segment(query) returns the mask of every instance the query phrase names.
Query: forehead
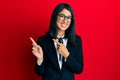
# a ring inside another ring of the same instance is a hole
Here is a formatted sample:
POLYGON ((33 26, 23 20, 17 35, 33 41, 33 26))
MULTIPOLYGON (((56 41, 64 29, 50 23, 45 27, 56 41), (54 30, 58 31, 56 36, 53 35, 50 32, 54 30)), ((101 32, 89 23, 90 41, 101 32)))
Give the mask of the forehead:
POLYGON ((67 16, 71 16, 71 12, 68 10, 64 8, 59 14, 63 14, 67 16))

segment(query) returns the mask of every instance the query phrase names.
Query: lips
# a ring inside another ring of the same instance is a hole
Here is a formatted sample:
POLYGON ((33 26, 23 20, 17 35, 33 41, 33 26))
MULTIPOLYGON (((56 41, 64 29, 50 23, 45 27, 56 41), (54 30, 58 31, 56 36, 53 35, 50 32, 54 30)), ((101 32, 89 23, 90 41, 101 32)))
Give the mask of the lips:
POLYGON ((65 24, 61 24, 62 27, 65 28, 68 26, 65 24))

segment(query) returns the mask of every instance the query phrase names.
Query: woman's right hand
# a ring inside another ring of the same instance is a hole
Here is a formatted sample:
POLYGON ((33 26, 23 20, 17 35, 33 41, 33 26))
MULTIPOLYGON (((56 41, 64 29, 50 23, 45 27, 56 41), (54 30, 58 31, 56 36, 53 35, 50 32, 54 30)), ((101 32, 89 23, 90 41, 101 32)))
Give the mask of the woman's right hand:
POLYGON ((42 48, 38 45, 37 44, 33 39, 33 38, 30 37, 31 42, 32 40, 32 46, 33 44, 32 48, 32 52, 33 54, 37 59, 38 64, 41 64, 43 59, 43 52, 42 48))

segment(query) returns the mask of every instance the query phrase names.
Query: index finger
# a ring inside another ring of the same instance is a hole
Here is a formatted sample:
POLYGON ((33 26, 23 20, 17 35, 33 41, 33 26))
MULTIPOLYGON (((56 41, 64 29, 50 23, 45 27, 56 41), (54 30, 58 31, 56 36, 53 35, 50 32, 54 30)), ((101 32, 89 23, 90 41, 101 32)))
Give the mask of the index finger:
POLYGON ((34 41, 32 37, 30 37, 30 39, 35 46, 37 46, 37 43, 34 41))
POLYGON ((58 40, 53 39, 53 41, 57 43, 59 45, 60 45, 62 44, 57 41, 58 40))

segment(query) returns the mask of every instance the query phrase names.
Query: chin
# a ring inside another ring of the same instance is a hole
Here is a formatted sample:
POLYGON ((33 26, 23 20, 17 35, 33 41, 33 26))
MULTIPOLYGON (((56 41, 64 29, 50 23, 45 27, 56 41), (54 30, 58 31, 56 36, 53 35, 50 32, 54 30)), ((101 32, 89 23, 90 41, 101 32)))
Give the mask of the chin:
POLYGON ((68 28, 62 28, 64 27, 60 28, 60 30, 64 31, 68 28))

